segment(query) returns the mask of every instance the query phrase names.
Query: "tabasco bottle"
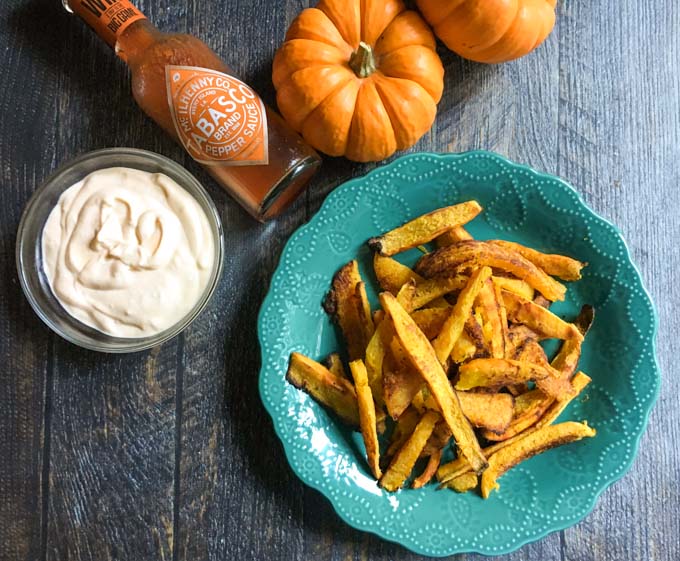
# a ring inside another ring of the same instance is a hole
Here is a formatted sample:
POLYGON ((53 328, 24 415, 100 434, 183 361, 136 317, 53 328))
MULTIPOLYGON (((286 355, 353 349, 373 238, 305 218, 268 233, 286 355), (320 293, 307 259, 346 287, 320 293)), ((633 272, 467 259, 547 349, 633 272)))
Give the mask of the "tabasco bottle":
POLYGON ((279 214, 297 196, 320 165, 319 155, 287 126, 280 116, 270 109, 249 86, 237 78, 232 70, 204 43, 191 35, 162 33, 128 0, 62 0, 67 10, 80 16, 128 65, 131 71, 133 96, 142 110, 174 138, 251 214, 262 221, 279 214))

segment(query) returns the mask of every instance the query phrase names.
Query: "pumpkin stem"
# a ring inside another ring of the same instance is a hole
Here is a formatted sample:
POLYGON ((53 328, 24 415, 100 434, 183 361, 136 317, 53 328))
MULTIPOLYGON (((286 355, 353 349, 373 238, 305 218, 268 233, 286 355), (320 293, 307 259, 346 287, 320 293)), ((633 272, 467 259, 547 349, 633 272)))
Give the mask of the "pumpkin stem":
POLYGON ((376 64, 373 52, 372 47, 365 42, 361 41, 356 51, 352 53, 348 64, 358 77, 362 78, 366 78, 376 71, 376 64))

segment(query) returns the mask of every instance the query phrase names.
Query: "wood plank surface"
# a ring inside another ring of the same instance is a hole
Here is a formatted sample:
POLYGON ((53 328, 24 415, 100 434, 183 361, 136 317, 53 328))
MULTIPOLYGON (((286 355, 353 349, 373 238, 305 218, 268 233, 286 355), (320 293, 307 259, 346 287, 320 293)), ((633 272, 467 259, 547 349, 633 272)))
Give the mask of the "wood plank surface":
POLYGON ((56 114, 43 100, 53 98, 56 92, 55 54, 42 60, 35 60, 30 45, 30 38, 18 31, 31 24, 32 14, 23 9, 9 13, 0 7, 0 50, 2 58, 3 85, 0 89, 0 168, 1 185, 0 204, 0 276, 3 280, 0 298, 0 559, 40 559, 44 553, 46 517, 46 476, 49 463, 49 440, 46 436, 45 417, 52 364, 52 335, 45 329, 24 298, 20 288, 15 265, 15 242, 21 211, 39 181, 49 174, 54 165, 56 114), (21 102, 16 92, 24 92, 21 102))
MULTIPOLYGON (((414 560, 420 557, 344 525, 321 494, 302 485, 291 472, 257 393, 259 350, 256 334, 256 315, 283 245, 293 230, 310 218, 335 186, 374 167, 330 157, 308 191, 283 218, 265 225, 256 224, 133 104, 125 66, 81 23, 63 13, 59 0, 5 0, 0 7, 0 50, 5 80, 0 91, 1 255, 0 338, 0 560, 162 559, 167 560, 414 560), (210 307, 182 336, 152 351, 118 358, 82 351, 57 338, 40 323, 21 294, 14 265, 15 234, 21 212, 32 191, 55 166, 83 152, 115 144, 151 149, 181 162, 206 185, 221 212, 227 235, 226 270, 210 307)), ((624 559, 675 561, 680 558, 680 453, 674 443, 680 438, 680 396, 673 386, 680 289, 675 281, 680 235, 680 13, 674 1, 603 3, 559 0, 557 29, 539 50, 520 61, 498 66, 474 65, 439 47, 446 69, 446 89, 434 127, 412 151, 493 150, 571 181, 595 210, 619 225, 656 301, 661 323, 657 350, 666 382, 631 473, 601 496, 592 514, 579 524, 502 558, 515 561, 618 561, 624 559)), ((307 0, 140 0, 136 4, 163 30, 185 31, 203 38, 272 104, 271 59, 294 15, 311 3, 307 0)), ((480 555, 460 555, 459 561, 482 560, 480 555)))

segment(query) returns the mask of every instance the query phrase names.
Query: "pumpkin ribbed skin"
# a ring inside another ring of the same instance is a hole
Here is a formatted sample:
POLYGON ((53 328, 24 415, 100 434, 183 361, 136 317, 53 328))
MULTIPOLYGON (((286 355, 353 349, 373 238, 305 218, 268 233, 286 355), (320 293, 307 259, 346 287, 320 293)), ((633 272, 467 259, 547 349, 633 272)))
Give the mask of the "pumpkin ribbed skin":
POLYGON ((474 61, 486 63, 497 63, 509 61, 524 56, 540 45, 550 35, 555 23, 555 10, 556 0, 417 0, 417 4, 423 16, 434 29, 436 35, 446 44, 448 48, 463 57, 474 61))
POLYGON ((322 0, 316 7, 303 10, 290 26, 285 41, 274 57, 273 78, 279 110, 288 123, 313 147, 331 156, 342 156, 361 162, 383 160, 398 150, 412 146, 432 125, 443 88, 443 66, 435 50, 435 38, 427 25, 416 12, 406 10, 401 0, 322 0))

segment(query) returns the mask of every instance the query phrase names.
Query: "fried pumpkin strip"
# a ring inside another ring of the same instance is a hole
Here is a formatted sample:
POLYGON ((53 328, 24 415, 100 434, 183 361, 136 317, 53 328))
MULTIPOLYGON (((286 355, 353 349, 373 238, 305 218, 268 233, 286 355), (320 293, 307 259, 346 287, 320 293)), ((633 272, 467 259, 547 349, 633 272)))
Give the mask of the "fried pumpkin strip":
POLYGON ((509 340, 508 329, 509 329, 507 315, 507 309, 504 301, 502 297, 502 288, 497 282, 495 278, 493 278, 493 285, 495 297, 498 304, 498 309, 501 333, 501 335, 503 342, 503 354, 500 358, 506 358, 507 348, 510 344, 509 340))
POLYGON ((401 306, 409 312, 413 310, 413 301, 416 291, 416 282, 412 280, 402 286, 398 292, 396 297, 401 306))
POLYGON ((531 380, 536 381, 556 375, 548 367, 515 360, 507 359, 481 358, 483 359, 474 359, 464 364, 459 367, 459 379, 455 386, 457 390, 468 390, 479 387, 497 389, 512 384, 524 382, 531 380))
MULTIPOLYGON (((547 365, 547 360, 545 354, 541 346, 537 342, 539 337, 536 333, 522 325, 515 325, 508 330, 509 342, 508 351, 506 351, 507 357, 516 360, 536 363, 542 365, 547 365)), ((506 387, 510 393, 516 396, 524 393, 528 391, 527 381, 521 383, 508 385, 506 387)))
POLYGON ((414 480, 411 486, 414 489, 418 489, 429 483, 436 473, 441 461, 442 454, 442 450, 440 449, 430 455, 426 466, 422 473, 416 478, 414 480))
POLYGON ((484 324, 484 330, 490 353, 492 358, 505 358, 505 340, 503 330, 500 305, 492 278, 488 278, 480 290, 476 300, 480 308, 481 314, 484 324))
POLYGON ((504 431, 495 433, 489 430, 483 430, 482 435, 486 440, 493 441, 503 441, 509 439, 535 424, 555 400, 541 389, 536 388, 525 393, 518 395, 515 399, 515 405, 513 413, 513 417, 511 421, 504 431))
MULTIPOLYGON (((528 413, 532 413, 536 408, 536 405, 546 398, 552 401, 552 399, 539 389, 535 388, 515 398, 513 417, 513 421, 518 418, 528 413)), ((539 416, 545 412, 546 407, 541 413, 539 416)))
POLYGON ((373 262, 374 271, 378 282, 382 290, 391 292, 396 296, 402 286, 412 280, 418 283, 426 280, 407 266, 390 257, 386 257, 376 253, 373 262))
POLYGON ((581 350, 583 339, 588 331, 594 319, 594 311, 591 306, 585 305, 582 309, 574 323, 582 337, 575 337, 565 340, 560 350, 551 363, 553 367, 560 372, 563 377, 570 378, 575 371, 581 355, 581 350))
MULTIPOLYGON (((441 302, 435 302, 441 297, 452 292, 460 290, 465 287, 468 282, 468 277, 460 275, 450 277, 441 277, 434 279, 428 279, 416 284, 416 289, 412 303, 412 310, 417 310, 431 303, 437 307, 442 307, 441 302)), ((448 303, 444 299, 445 307, 449 307, 448 303)))
MULTIPOLYGON (((324 362, 324 365, 335 375, 339 377, 349 379, 346 371, 338 354, 337 353, 333 353, 328 356, 324 362)), ((377 428, 378 433, 381 434, 385 431, 386 427, 385 421, 386 415, 382 408, 380 408, 376 410, 377 428)), ((382 405, 382 400, 381 395, 374 393, 373 395, 375 401, 380 405, 382 405)))
MULTIPOLYGON (((484 448, 484 452, 487 456, 491 455, 521 439, 542 427, 550 424, 556 420, 562 412, 577 395, 590 383, 591 379, 583 372, 578 372, 572 380, 573 391, 562 399, 553 401, 553 402, 545 413, 534 425, 522 432, 504 441, 498 442, 490 446, 484 448)), ((442 485, 463 474, 472 470, 465 458, 460 457, 442 466, 437 470, 437 478, 442 485)))
POLYGON ((483 498, 487 498, 493 490, 499 487, 497 479, 517 464, 525 460, 552 448, 586 438, 595 436, 596 431, 585 423, 581 423, 569 421, 555 425, 547 425, 490 456, 489 466, 481 476, 481 491, 483 498))
MULTIPOLYGON (((571 392, 572 388, 570 381, 571 375, 577 366, 573 363, 573 369, 561 371, 556 369, 548 363, 545 353, 541 346, 536 342, 532 340, 526 347, 519 360, 526 360, 522 357, 530 356, 532 361, 548 369, 554 375, 536 381, 537 387, 552 397, 558 398, 571 392)), ((580 356, 580 342, 578 352, 580 356)))
POLYGON ((313 360, 299 353, 291 353, 286 379, 294 386, 305 391, 315 399, 338 415, 345 422, 354 427, 359 426, 359 413, 355 389, 347 379, 332 374, 327 368, 313 360))
POLYGON ((482 267, 471 276, 467 284, 460 293, 456 302, 438 337, 434 340, 433 347, 437 358, 441 364, 445 364, 464 328, 466 320, 470 315, 473 304, 482 286, 491 277, 491 269, 488 267, 482 267))
POLYGON ((513 418, 514 404, 514 400, 511 395, 504 393, 497 393, 493 394, 487 393, 457 391, 456 394, 459 400, 463 413, 473 426, 483 428, 492 434, 497 433, 501 433, 508 428, 513 418))
POLYGON ((420 419, 421 415, 415 408, 409 407, 399 418, 396 423, 393 430, 388 448, 385 454, 388 457, 392 457, 403 445, 413 432, 420 419))
POLYGON ((389 331, 391 325, 383 320, 378 325, 372 338, 366 348, 365 357, 366 364, 369 375, 369 383, 375 377, 379 376, 382 371, 382 365, 385 350, 383 342, 386 337, 386 331, 389 331))
POLYGON ((594 308, 590 305, 586 304, 581 309, 578 315, 574 321, 574 324, 584 337, 585 337, 593 323, 595 318, 595 312, 594 308))
POLYGON ((536 424, 536 428, 539 428, 548 424, 552 424, 559 416, 574 398, 591 382, 591 378, 586 374, 582 372, 577 372, 571 380, 572 390, 569 394, 563 396, 559 399, 553 401, 549 408, 536 424))
POLYGON ((468 334, 465 329, 456 342, 450 357, 454 363, 461 363, 475 356, 478 352, 478 347, 468 334))
POLYGON ((565 340, 560 350, 551 363, 553 367, 560 372, 562 377, 569 378, 575 372, 581 353, 581 340, 574 338, 565 340))
MULTIPOLYGON (((475 352, 469 358, 476 357, 480 358, 490 356, 487 347, 482 326, 476 314, 472 314, 466 319, 464 331, 461 335, 456 344, 466 337, 470 340, 475 347, 475 352)), ((456 354, 455 352, 456 346, 454 346, 454 351, 452 354, 452 359, 456 354)), ((456 361, 460 363, 464 361, 456 361)))
MULTIPOLYGON (((508 394, 497 393, 465 392, 456 390, 455 393, 459 400, 463 414, 473 426, 497 432, 503 432, 509 425, 513 417, 513 397, 508 394)), ((440 410, 426 386, 412 399, 412 405, 422 413, 429 409, 440 410)))
POLYGON ((508 317, 511 321, 525 325, 544 338, 555 338, 563 340, 574 336, 578 337, 580 333, 573 325, 563 320, 545 308, 529 300, 526 300, 519 296, 511 292, 503 290, 502 295, 507 311, 508 317))
MULTIPOLYGON (((403 285, 413 280, 417 285, 421 285, 427 281, 407 266, 402 264, 391 257, 386 257, 376 253, 374 256, 374 271, 379 284, 382 289, 391 292, 396 296, 403 285)), ((429 303, 434 307, 448 307, 448 302, 440 296, 435 296, 432 300, 424 303, 429 303)), ((433 290, 435 284, 431 284, 421 290, 424 294, 426 289, 433 290)), ((421 303, 421 307, 425 305, 421 303)))
POLYGON ((477 487, 479 479, 478 475, 473 472, 466 472, 452 479, 443 485, 459 493, 465 493, 477 487))
POLYGON ((429 340, 433 339, 438 335, 451 312, 451 307, 449 306, 445 308, 426 308, 414 311, 410 315, 416 324, 429 340))
POLYGON ((362 331, 362 339, 365 343, 364 347, 367 345, 374 333, 375 327, 366 291, 365 283, 363 281, 356 284, 354 304, 357 308, 357 315, 362 331))
POLYGON ((442 419, 436 426, 426 445, 421 453, 421 457, 428 457, 438 451, 443 449, 449 442, 452 436, 451 432, 446 423, 442 419))
POLYGON ((572 258, 563 255, 555 254, 546 254, 514 242, 502 240, 491 240, 489 243, 512 250, 518 253, 538 267, 544 270, 548 275, 555 276, 566 281, 576 281, 581 279, 581 271, 586 264, 572 258))
POLYGON ((365 364, 367 369, 369 382, 374 398, 379 405, 384 405, 383 392, 383 366, 386 349, 394 335, 391 321, 383 319, 378 325, 365 351, 365 364))
POLYGON ((380 236, 369 239, 368 244, 370 248, 384 256, 391 256, 401 252, 429 242, 445 232, 457 226, 465 224, 473 219, 481 212, 482 208, 475 200, 456 205, 442 208, 423 215, 395 229, 380 236))
MULTIPOLYGON (((573 335, 564 341, 560 350, 551 363, 551 368, 558 373, 557 378, 543 381, 541 386, 543 390, 552 395, 556 395, 569 392, 571 387, 568 382, 576 370, 581 355, 581 351, 583 340, 594 318, 594 313, 592 307, 585 305, 573 325, 573 335)), ((543 360, 546 361, 545 356, 543 352, 543 360)))
POLYGON ((380 456, 378 439, 376 427, 376 414, 374 400, 368 382, 367 372, 364 364, 362 360, 357 360, 350 363, 350 369, 354 381, 359 413, 360 427, 365 446, 369 468, 376 479, 380 478, 382 474, 379 464, 380 456))
POLYGON ((391 355, 385 362, 385 369, 383 375, 383 397, 388 413, 394 420, 398 419, 407 408, 424 383, 421 376, 413 370, 398 340, 395 338, 391 345, 391 355))
POLYGON ((335 275, 332 282, 331 289, 324 300, 323 307, 333 320, 339 325, 345 339, 350 360, 354 360, 363 357, 368 342, 364 324, 358 313, 361 303, 357 302, 357 285, 362 282, 356 260, 352 260, 341 268, 335 275))
POLYGON ((530 341, 537 341, 539 337, 535 332, 525 325, 515 324, 508 328, 508 335, 509 345, 506 349, 507 358, 512 358, 516 359, 521 353, 525 345, 530 341))
POLYGON ((529 362, 546 368, 552 375, 537 381, 537 386, 550 397, 559 397, 572 391, 571 385, 569 381, 576 368, 580 353, 582 339, 574 336, 565 341, 558 356, 565 359, 564 368, 560 370, 549 363, 544 350, 536 340, 529 340, 516 352, 516 359, 523 362, 529 362))
POLYGON ((544 308, 549 309, 553 302, 544 296, 540 294, 537 294, 533 299, 534 304, 544 308))
POLYGON ((459 241, 475 239, 463 226, 457 226, 435 238, 435 243, 437 248, 449 246, 459 241))
POLYGON ((420 258, 415 269, 417 273, 427 278, 431 278, 444 275, 450 276, 459 271, 459 267, 464 268, 488 266, 508 272, 525 281, 551 301, 563 300, 567 288, 513 250, 475 240, 466 240, 435 251, 420 258))
POLYGON ((420 419, 413 432, 392 459, 388 468, 383 475, 379 482, 380 486, 389 491, 394 491, 400 488, 409 476, 421 452, 434 429, 436 424, 440 418, 439 414, 433 411, 429 411, 420 419))
POLYGON ((397 335, 412 364, 425 381, 456 441, 461 452, 468 460, 475 471, 479 472, 485 468, 486 462, 476 437, 472 428, 463 414, 458 400, 438 359, 432 346, 427 339, 407 313, 390 293, 385 292, 380 294, 380 301, 383 309, 390 315, 397 335))
POLYGON ((548 360, 544 350, 538 342, 534 340, 530 340, 520 349, 518 349, 518 353, 516 355, 516 360, 524 362, 530 362, 542 366, 548 367, 548 360))
POLYGON ((494 283, 502 289, 516 294, 527 300, 533 300, 535 292, 533 288, 524 280, 508 277, 493 275, 494 283))
POLYGON ((438 410, 438 406, 431 395, 427 386, 423 386, 420 390, 414 397, 411 404, 422 414, 428 410, 438 410))
POLYGON ((337 353, 332 353, 328 355, 324 361, 324 366, 333 374, 341 378, 348 378, 348 377, 339 354, 337 353))

